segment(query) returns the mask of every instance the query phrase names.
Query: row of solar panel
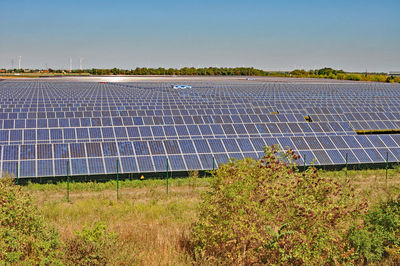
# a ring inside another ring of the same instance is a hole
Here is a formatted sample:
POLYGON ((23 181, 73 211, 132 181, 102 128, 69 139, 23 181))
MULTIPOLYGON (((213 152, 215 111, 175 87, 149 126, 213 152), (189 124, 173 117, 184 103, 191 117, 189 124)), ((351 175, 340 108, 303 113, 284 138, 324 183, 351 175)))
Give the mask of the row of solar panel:
POLYGON ((304 104, 303 107, 307 113, 320 114, 330 115, 331 114, 339 114, 341 115, 345 113, 355 113, 376 114, 385 113, 385 108, 384 108, 377 106, 372 105, 370 106, 365 106, 357 108, 353 107, 345 106, 341 107, 339 103, 338 106, 334 107, 308 107, 304 108, 304 104))
MULTIPOLYGON (((254 153, 255 152, 235 153, 193 154, 175 155, 131 156, 116 157, 63 159, 25 160, 3 161, 1 166, 2 172, 16 175, 17 170, 20 177, 26 177, 67 176, 67 167, 69 167, 68 173, 72 175, 81 175, 114 174, 117 172, 117 163, 119 173, 166 172, 168 162, 168 170, 173 171, 210 170, 217 167, 221 163, 225 163, 231 158, 239 159, 246 157, 257 159, 264 155, 262 152, 254 153)), ((303 165, 304 161, 308 165, 312 164, 319 165, 346 164, 346 162, 350 164, 369 163, 400 162, 400 148, 369 148, 365 149, 346 149, 314 150, 308 150, 296 151, 301 155, 297 165, 303 165)))
POLYGON ((348 120, 358 120, 353 118, 351 114, 362 114, 362 120, 387 120, 394 116, 398 119, 398 114, 400 111, 400 107, 394 106, 387 106, 383 112, 365 112, 364 110, 352 111, 346 111, 338 113, 326 114, 311 111, 306 108, 309 104, 294 104, 289 102, 288 104, 282 105, 275 103, 271 103, 268 107, 258 108, 251 103, 241 104, 239 107, 232 104, 225 106, 217 106, 182 104, 182 106, 173 106, 166 104, 156 104, 148 106, 134 106, 128 103, 119 105, 114 107, 109 103, 103 107, 100 103, 94 107, 81 107, 27 108, 14 108, 4 105, 0 106, 1 111, 0 116, 2 119, 19 118, 40 118, 67 117, 95 117, 118 116, 142 116, 165 115, 179 115, 218 114, 267 114, 276 110, 287 113, 299 113, 332 117, 337 119, 342 116, 350 113, 348 120), (285 106, 290 104, 290 107, 285 106))
POLYGON ((341 149, 395 148, 400 148, 400 135, 362 136, 354 135, 356 136, 323 136, 263 138, 241 138, 199 139, 147 141, 101 142, 58 144, 43 144, 11 145, 0 146, 3 151, 2 160, 19 160, 61 158, 110 157, 115 156, 140 156, 153 155, 176 154, 199 154, 222 153, 239 153, 258 152, 262 151, 264 146, 278 144, 283 148, 289 147, 296 150, 318 150, 341 149))
MULTIPOLYGON (((250 95, 245 95, 235 92, 222 96, 217 93, 210 94, 204 90, 197 90, 183 93, 174 91, 165 91, 161 92, 156 89, 152 91, 139 91, 141 90, 127 91, 118 89, 112 94, 100 94, 95 90, 90 91, 86 89, 86 93, 82 94, 75 91, 68 95, 60 94, 36 94, 26 95, 24 91, 18 92, 14 90, 4 94, 4 88, 0 93, 1 99, 0 104, 15 105, 24 105, 30 107, 59 107, 72 106, 76 107, 83 106, 94 106, 94 103, 110 103, 110 105, 117 105, 124 103, 131 105, 144 106, 162 103, 174 105, 178 105, 182 103, 195 104, 207 104, 217 106, 226 102, 236 103, 239 104, 247 102, 253 102, 255 106, 262 107, 272 103, 281 104, 287 104, 288 102, 301 103, 306 103, 311 108, 315 107, 318 113, 332 113, 346 111, 356 111, 354 106, 348 105, 354 97, 350 98, 345 94, 339 94, 335 97, 327 95, 319 96, 303 93, 294 96, 289 93, 284 95, 280 95, 275 92, 270 92, 266 94, 263 90, 255 91, 250 95), (324 106, 312 106, 319 103, 325 103, 334 108, 326 110, 324 106), (141 96, 147 101, 143 102, 137 101, 141 96), (210 101, 213 97, 216 101, 210 101), (341 106, 342 102, 344 106, 341 106)), ((394 103, 398 102, 397 95, 389 95, 381 98, 368 96, 364 97, 357 97, 357 104, 363 103, 370 104, 362 107, 362 110, 381 112, 387 107, 379 104, 386 103, 394 106, 394 103)), ((50 90, 42 90, 46 93, 50 90)))
MULTIPOLYGON (((242 97, 253 97, 258 94, 259 96, 266 97, 273 95, 277 98, 299 97, 309 95, 314 99, 335 99, 347 96, 346 98, 353 97, 355 92, 360 99, 364 99, 370 96, 384 96, 376 98, 379 102, 385 96, 395 96, 399 94, 395 91, 396 86, 381 86, 373 88, 365 84, 359 84, 355 86, 337 85, 327 86, 323 88, 319 85, 314 84, 314 86, 306 88, 298 85, 294 86, 289 84, 281 84, 278 87, 273 84, 253 84, 256 86, 232 84, 228 86, 219 86, 214 83, 209 86, 192 86, 196 90, 186 93, 191 94, 202 93, 206 95, 217 95, 221 97, 235 95, 239 95, 242 97), (358 90, 363 87, 363 90, 358 90)), ((3 90, 1 94, 6 96, 11 93, 18 93, 21 97, 38 98, 49 96, 70 97, 74 95, 103 97, 108 96, 128 95, 133 92, 140 92, 144 94, 153 94, 151 90, 156 91, 158 95, 162 92, 174 93, 170 87, 169 89, 170 84, 164 86, 161 84, 156 84, 145 88, 139 84, 134 89, 133 87, 125 88, 121 86, 117 87, 110 84, 103 86, 93 86, 93 83, 89 83, 78 86, 72 83, 68 84, 57 83, 56 86, 38 87, 26 85, 19 86, 15 83, 2 84, 2 85, 3 90), (12 84, 14 90, 10 90, 9 85, 12 84)))
POLYGON ((383 112, 388 108, 397 108, 398 99, 394 98, 388 99, 356 99, 355 105, 349 105, 352 101, 345 96, 333 100, 329 100, 324 98, 316 99, 309 95, 305 95, 301 97, 291 97, 288 95, 280 99, 280 98, 273 94, 266 97, 262 97, 256 93, 251 97, 244 97, 240 95, 232 95, 228 97, 221 98, 214 95, 210 97, 200 94, 180 95, 172 94, 168 94, 157 97, 158 93, 155 95, 143 95, 141 92, 136 94, 131 92, 129 95, 119 94, 109 97, 87 97, 79 95, 69 96, 55 96, 42 99, 14 97, 17 94, 11 93, 1 98, 0 103, 0 108, 32 108, 32 110, 42 109, 51 110, 51 108, 94 108, 88 110, 120 110, 119 107, 123 106, 127 106, 133 110, 137 107, 143 107, 144 110, 147 107, 161 106, 167 109, 208 108, 243 108, 250 103, 252 107, 263 108, 273 106, 287 107, 306 108, 308 111, 321 114, 338 114, 348 112, 357 112, 357 111, 370 113, 375 112, 383 112), (360 110, 357 110, 357 106, 360 106, 360 110), (138 101, 142 98, 144 101, 138 101))
MULTIPOLYGON (((150 102, 158 102, 162 101, 179 102, 191 100, 201 102, 202 100, 206 101, 211 98, 215 98, 221 102, 233 99, 238 102, 242 102, 243 99, 254 99, 254 101, 267 103, 272 102, 278 102, 297 101, 306 102, 308 99, 314 102, 339 103, 349 103, 354 96, 341 92, 336 95, 329 94, 319 95, 314 92, 309 93, 302 91, 298 94, 291 92, 283 94, 275 91, 260 89, 249 93, 245 93, 230 88, 213 90, 203 89, 196 89, 189 92, 166 90, 160 90, 156 87, 149 90, 130 90, 107 88, 107 91, 113 93, 101 93, 103 89, 97 90, 89 90, 85 88, 81 90, 70 91, 66 93, 62 90, 55 92, 50 89, 44 89, 40 91, 43 93, 27 93, 30 89, 20 90, 15 89, 9 90, 3 88, 0 94, 4 103, 17 104, 36 104, 39 106, 44 103, 54 100, 56 104, 81 103, 85 101, 90 103, 98 101, 109 101, 111 102, 117 99, 124 103, 129 99, 133 100, 138 98, 140 94, 145 99, 151 98, 150 102), (19 97, 9 97, 16 94, 19 97)), ((375 93, 375 99, 371 99, 374 94, 364 96, 360 95, 356 96, 359 102, 372 103, 394 103, 397 99, 392 97, 399 97, 395 93, 387 91, 386 97, 377 97, 375 93)), ((145 104, 139 102, 136 104, 145 104)))
POLYGON ((399 109, 396 105, 398 99, 373 100, 369 99, 355 101, 355 105, 349 107, 350 100, 345 97, 336 100, 314 99, 310 96, 299 97, 297 98, 287 97, 280 99, 273 95, 269 97, 261 97, 257 94, 252 97, 243 97, 239 95, 233 95, 223 98, 215 96, 208 97, 203 95, 184 95, 168 94, 158 98, 154 95, 142 95, 143 101, 139 101, 141 97, 137 94, 123 95, 118 95, 106 98, 94 96, 90 98, 78 95, 71 97, 65 97, 61 96, 50 97, 44 100, 27 98, 23 99, 13 98, 13 94, 5 96, 0 100, 0 108, 33 108, 31 110, 50 108, 72 108, 95 108, 90 110, 120 110, 119 106, 127 106, 133 110, 137 107, 148 109, 148 107, 161 106, 167 109, 208 108, 228 108, 229 105, 233 108, 239 108, 249 104, 255 107, 262 108, 273 106, 288 107, 286 106, 295 107, 309 108, 310 112, 325 114, 345 113, 346 112, 357 112, 357 106, 360 106, 360 112, 383 112, 389 108, 399 109), (329 112, 322 110, 322 108, 329 108, 329 112))
MULTIPOLYGON (((232 93, 219 94, 225 89, 215 91, 203 90, 196 90, 189 92, 166 90, 160 91, 155 88, 150 90, 126 90, 116 89, 110 94, 100 94, 95 90, 90 90, 82 89, 86 93, 81 93, 78 91, 72 91, 68 94, 58 93, 51 93, 51 90, 43 90, 44 93, 38 94, 26 94, 27 89, 24 91, 18 91, 14 89, 5 93, 4 87, 0 93, 1 99, 0 104, 4 104, 25 105, 33 107, 86 106, 86 104, 93 107, 93 103, 105 103, 116 104, 125 103, 144 106, 156 103, 169 103, 177 105, 181 103, 185 103, 202 104, 206 103, 212 105, 224 104, 224 102, 243 103, 251 101, 257 106, 262 107, 272 103, 285 104, 292 101, 296 104, 301 103, 308 103, 311 109, 315 103, 337 104, 337 109, 329 110, 332 112, 346 110, 353 110, 354 106, 348 105, 354 97, 349 98, 348 94, 339 93, 335 96, 329 95, 306 94, 304 91, 294 96, 292 92, 282 95, 274 91, 266 92, 261 89, 250 94, 245 94, 232 90, 232 93), (134 101, 140 99, 141 95, 147 102, 134 101), (46 106, 50 103, 55 106, 46 106), (213 97, 216 101, 210 101, 213 97), (343 103, 344 107, 340 107, 341 103, 343 103)), ((380 106, 381 103, 386 103, 393 106, 398 100, 394 94, 388 93, 386 97, 378 97, 372 98, 373 95, 357 97, 357 104, 364 103, 371 103, 371 106, 364 106, 362 110, 367 110, 379 112, 385 109, 387 106, 380 106)), ((322 106, 315 106, 315 110, 321 113, 326 113, 326 107, 322 106)))
POLYGON ((131 117, 162 116, 180 116, 213 115, 262 115, 266 114, 273 122, 286 122, 291 120, 295 121, 302 117, 291 114, 270 115, 270 111, 276 111, 276 108, 269 110, 260 111, 256 110, 251 110, 239 108, 235 109, 199 109, 180 110, 178 109, 166 110, 155 110, 121 111, 55 111, 57 112, 49 111, 40 111, 36 112, 32 111, 28 112, 11 112, 4 108, 0 114, 0 119, 24 119, 31 118, 29 119, 42 118, 80 118, 85 117, 90 118, 94 117, 99 118, 131 117))
POLYGON ((21 120, 50 119, 67 119, 76 119, 87 118, 100 120, 105 124, 118 124, 122 120, 127 124, 136 124, 141 125, 145 123, 162 123, 167 120, 181 121, 191 119, 202 119, 198 117, 203 117, 203 121, 212 120, 216 121, 221 120, 248 120, 252 118, 256 120, 260 120, 264 122, 303 122, 306 113, 314 121, 360 121, 364 122, 377 121, 400 121, 400 113, 383 113, 379 114, 357 113, 346 113, 342 115, 319 115, 303 112, 296 114, 257 114, 246 112, 241 112, 237 110, 234 112, 227 110, 229 112, 213 112, 209 110, 199 110, 195 112, 164 112, 169 114, 155 114, 156 112, 147 112, 154 115, 137 116, 137 114, 132 116, 125 111, 105 114, 104 112, 57 112, 21 113, 0 113, 0 125, 8 126, 16 119, 21 120), (172 116, 171 113, 179 113, 172 116))
POLYGON ((129 125, 142 125, 147 124, 151 125, 156 124, 187 124, 220 123, 230 123, 253 122, 304 122, 304 116, 300 114, 260 115, 255 115, 238 114, 234 115, 199 115, 191 116, 193 115, 177 116, 162 116, 126 117, 96 117, 74 118, 64 118, 60 117, 54 118, 43 118, 35 119, 37 118, 9 119, 0 119, 0 122, 3 127, 13 127, 14 124, 24 125, 25 123, 31 126, 35 126, 38 119, 43 123, 48 120, 55 119, 66 121, 62 123, 66 123, 71 120, 75 123, 80 123, 77 121, 85 121, 81 123, 91 123, 94 125, 122 125, 122 123, 129 125))
POLYGON ((115 127, 100 127, 56 128, 0 130, 0 142, 6 144, 13 142, 30 142, 43 141, 58 142, 66 141, 73 142, 83 140, 130 139, 191 138, 225 136, 266 136, 264 137, 273 136, 316 135, 355 135, 347 123, 270 123, 264 124, 260 123, 252 124, 241 124, 214 124, 194 125, 162 126, 115 127))
POLYGON ((1 104, 0 109, 5 112, 14 113, 61 112, 98 112, 111 113, 115 115, 115 112, 123 112, 121 111, 129 112, 129 115, 133 116, 142 115, 153 115, 161 112, 169 115, 173 112, 195 112, 195 110, 215 110, 215 112, 236 112, 237 109, 245 109, 251 113, 264 113, 274 109, 275 105, 268 106, 256 107, 250 102, 243 104, 237 104, 230 102, 226 104, 220 104, 213 102, 213 104, 203 103, 202 104, 189 102, 184 102, 178 105, 165 102, 155 103, 143 105, 144 104, 136 104, 131 101, 125 103, 119 102, 99 102, 98 103, 88 104, 89 103, 81 104, 69 104, 57 106, 53 103, 46 104, 45 107, 36 107, 34 106, 24 107, 20 104, 1 104))
POLYGON ((317 115, 317 114, 308 113, 312 118, 313 121, 387 121, 400 120, 400 113, 383 113, 379 115, 374 114, 362 113, 345 113, 341 115, 325 115, 321 114, 317 115))
MULTIPOLYGON (((299 122, 276 122, 272 121, 263 115, 227 115, 222 116, 182 116, 146 117, 126 117, 109 119, 111 118, 80 118, 28 119, 4 120, 0 120, 0 128, 8 129, 19 128, 36 128, 59 127, 85 127, 108 126, 130 126, 134 125, 138 126, 143 125, 182 125, 205 124, 221 124, 244 123, 257 123, 280 124, 287 123, 291 124, 296 123, 302 124, 301 123, 306 121, 303 116, 299 122)), ((381 123, 393 126, 398 124, 400 121, 375 121, 381 123)), ((347 122, 333 122, 336 124, 343 124, 347 122)), ((326 124, 331 122, 321 122, 318 124, 326 124)), ((366 122, 363 123, 375 123, 372 121, 366 122)))
MULTIPOLYGON (((262 123, 262 121, 239 122, 219 123, 200 123, 185 123, 191 121, 184 121, 184 123, 172 123, 177 121, 169 121, 161 127, 170 127, 167 125, 176 125, 176 127, 180 127, 186 125, 189 127, 198 126, 203 128, 205 127, 217 125, 217 126, 234 124, 240 127, 249 125, 250 127, 265 127, 261 125, 266 125, 270 130, 262 129, 259 133, 264 134, 269 134, 269 132, 278 134, 285 133, 308 133, 312 132, 321 133, 329 133, 331 129, 340 132, 344 131, 349 132, 356 130, 392 129, 400 129, 400 121, 382 121, 340 122, 315 122, 307 123, 303 122, 295 123, 291 122, 287 123, 272 123, 270 122, 262 123), (287 130, 288 126, 291 130, 287 130)), ((94 127, 108 127, 113 126, 112 123, 100 123, 103 122, 95 119, 41 119, 37 120, 6 120, 2 128, 2 123, 0 119, 0 129, 3 128, 7 130, 18 129, 31 129, 35 128, 39 129, 52 128, 67 128, 71 127, 76 128, 93 126, 94 127), (8 123, 8 121, 13 121, 12 123, 8 123)), ((124 125, 129 127, 133 122, 124 123, 113 125, 118 128, 124 125)), ((139 127, 140 128, 147 128, 155 123, 145 123, 145 125, 149 124, 151 125, 139 127)), ((255 134, 259 134, 256 132, 251 130, 248 132, 252 132, 255 134)), ((192 122, 199 122, 197 119, 192 122)), ((243 135, 247 133, 239 133, 243 135)))

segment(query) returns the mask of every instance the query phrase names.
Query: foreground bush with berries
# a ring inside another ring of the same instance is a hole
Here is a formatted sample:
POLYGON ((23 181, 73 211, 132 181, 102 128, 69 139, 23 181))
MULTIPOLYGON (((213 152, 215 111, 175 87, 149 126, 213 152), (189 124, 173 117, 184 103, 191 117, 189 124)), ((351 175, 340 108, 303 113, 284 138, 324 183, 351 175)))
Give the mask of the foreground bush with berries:
POLYGON ((311 167, 302 173, 297 168, 295 160, 298 156, 291 150, 283 152, 275 147, 266 147, 265 155, 261 160, 245 159, 232 161, 219 167, 211 184, 210 190, 204 193, 198 221, 193 227, 191 232, 193 252, 196 261, 200 263, 215 264, 298 264, 353 263, 357 258, 346 237, 351 227, 355 225, 358 216, 366 210, 367 204, 362 201, 358 201, 354 195, 354 188, 335 179, 319 177, 315 168, 311 167))
POLYGON ((39 214, 37 209, 34 205, 30 196, 26 193, 21 191, 21 187, 14 185, 12 178, 0 178, 0 265, 16 264, 29 265, 35 265, 39 264, 44 265, 60 263, 58 256, 58 249, 60 245, 58 238, 58 234, 55 230, 48 227, 43 219, 39 214))

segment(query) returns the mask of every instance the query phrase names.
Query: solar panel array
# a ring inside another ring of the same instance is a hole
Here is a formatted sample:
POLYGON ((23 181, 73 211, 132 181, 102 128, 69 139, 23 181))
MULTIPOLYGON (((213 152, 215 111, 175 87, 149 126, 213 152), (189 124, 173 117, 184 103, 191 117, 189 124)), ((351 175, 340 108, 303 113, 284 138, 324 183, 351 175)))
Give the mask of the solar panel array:
POLYGON ((278 144, 283 148, 289 147, 301 154, 300 163, 323 165, 345 164, 346 155, 350 164, 385 162, 387 156, 392 163, 400 161, 400 134, 370 135, 357 135, 355 130, 389 130, 400 129, 400 86, 395 84, 361 83, 323 83, 319 84, 303 83, 265 83, 250 81, 210 82, 190 81, 191 89, 177 90, 171 87, 172 83, 151 82, 113 83, 49 81, 4 81, 0 83, 0 168, 2 172, 16 173, 18 164, 18 173, 20 177, 66 176, 68 161, 71 175, 95 175, 116 173, 117 169, 122 173, 165 172, 167 157, 170 171, 207 170, 213 168, 213 164, 225 163, 230 158, 259 158, 263 153, 263 146, 278 144))

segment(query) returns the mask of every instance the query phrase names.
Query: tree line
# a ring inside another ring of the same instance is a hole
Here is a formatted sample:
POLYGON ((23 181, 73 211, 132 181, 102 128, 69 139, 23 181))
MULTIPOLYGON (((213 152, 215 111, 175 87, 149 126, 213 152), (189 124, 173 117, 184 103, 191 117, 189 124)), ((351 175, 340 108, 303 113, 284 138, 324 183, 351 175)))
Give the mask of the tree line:
MULTIPOLYGON (((290 71, 283 71, 279 72, 275 71, 267 71, 250 67, 209 67, 197 68, 193 67, 173 68, 156 68, 138 67, 134 69, 118 69, 120 68, 104 69, 96 68, 81 70, 77 69, 70 72, 65 70, 48 69, 48 72, 54 74, 63 74, 67 73, 74 74, 103 75, 177 75, 200 76, 266 76, 285 77, 308 78, 318 78, 344 80, 364 81, 400 83, 400 77, 383 73, 351 73, 341 70, 337 70, 327 67, 320 69, 311 70, 297 69, 290 71)), ((9 69, 11 70, 2 69, 2 73, 21 73, 26 71, 19 69, 9 69)), ((37 73, 41 71, 38 69, 32 70, 27 71, 30 73, 37 73)))

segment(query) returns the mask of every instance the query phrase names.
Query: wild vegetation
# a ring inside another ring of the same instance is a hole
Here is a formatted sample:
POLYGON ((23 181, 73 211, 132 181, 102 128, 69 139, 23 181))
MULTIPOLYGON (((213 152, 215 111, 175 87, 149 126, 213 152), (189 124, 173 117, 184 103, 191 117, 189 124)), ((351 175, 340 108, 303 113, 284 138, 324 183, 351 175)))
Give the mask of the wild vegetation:
POLYGON ((29 195, 21 190, 21 187, 13 185, 13 179, 6 177, 0 179, 0 264, 46 264, 58 262, 58 253, 60 244, 57 232, 52 228, 46 225, 43 217, 39 215, 29 195))
POLYGON ((362 81, 381 82, 396 83, 400 83, 400 77, 398 76, 388 75, 384 73, 347 73, 342 70, 337 70, 330 68, 323 68, 321 69, 305 71, 307 70, 294 70, 289 72, 289 76, 295 77, 306 78, 317 78, 332 79, 343 80, 362 81))
POLYGON ((204 201, 201 206, 199 220, 194 227, 191 239, 193 243, 195 260, 210 264, 231 265, 235 264, 246 265, 262 263, 267 264, 308 264, 319 265, 327 263, 331 264, 352 262, 352 255, 351 248, 345 241, 348 225, 355 221, 355 217, 367 208, 367 203, 354 197, 354 188, 347 183, 342 183, 330 178, 321 178, 314 167, 302 173, 295 170, 294 162, 297 156, 293 151, 281 152, 274 148, 268 148, 263 159, 259 161, 248 158, 244 160, 234 161, 220 167, 211 183, 211 190, 203 196, 204 201))
POLYGON ((200 178, 198 173, 194 172, 187 178, 169 180, 169 191, 166 195, 165 180, 128 180, 120 182, 120 198, 116 198, 116 182, 96 183, 70 183, 70 201, 66 201, 66 183, 18 186, 14 185, 11 179, 0 179, 0 264, 129 265, 156 265, 221 264, 356 264, 399 264, 400 182, 400 168, 390 169, 386 180, 385 170, 349 170, 346 178, 345 171, 324 171, 311 168, 304 172, 297 170, 295 165, 290 162, 298 156, 290 152, 281 152, 275 149, 268 149, 264 158, 260 161, 248 159, 230 162, 219 167, 212 177, 200 178))

